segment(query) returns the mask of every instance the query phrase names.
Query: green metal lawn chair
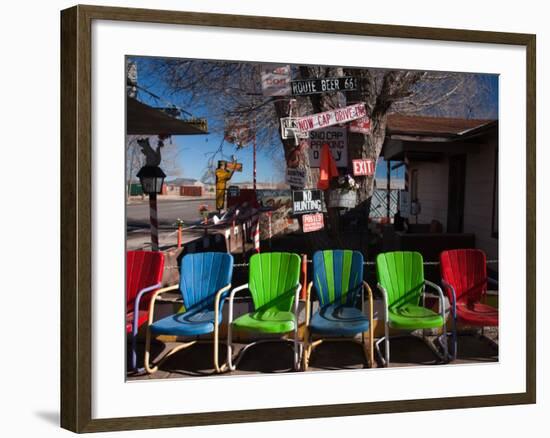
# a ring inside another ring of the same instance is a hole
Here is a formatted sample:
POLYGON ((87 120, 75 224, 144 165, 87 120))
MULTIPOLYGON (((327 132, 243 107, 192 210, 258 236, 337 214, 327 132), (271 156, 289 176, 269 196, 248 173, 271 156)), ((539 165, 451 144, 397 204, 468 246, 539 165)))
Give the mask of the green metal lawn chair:
POLYGON ((376 347, 384 366, 388 366, 390 359, 389 328, 413 331, 419 329, 425 329, 442 328, 442 335, 438 338, 443 349, 443 356, 432 344, 426 343, 443 362, 449 360, 446 332, 446 324, 445 303, 442 289, 434 283, 424 279, 423 262, 422 254, 415 252, 389 252, 380 254, 376 257, 376 267, 378 282, 378 287, 384 297, 385 313, 385 335, 376 342, 376 347), (430 286, 439 294, 439 314, 424 306, 425 286, 430 286), (379 344, 385 340, 385 358, 380 353, 379 344))
POLYGON ((250 258, 249 271, 249 283, 243 285, 233 289, 229 297, 228 336, 228 352, 227 361, 230 370, 235 370, 245 351, 253 345, 263 342, 279 341, 279 339, 267 339, 254 342, 247 345, 241 350, 234 364, 232 358, 232 330, 239 330, 272 334, 281 334, 293 332, 294 356, 294 369, 298 370, 300 361, 300 345, 298 341, 298 295, 301 288, 299 281, 301 262, 299 255, 292 253, 278 252, 255 254, 250 258), (245 289, 249 289, 255 311, 242 315, 233 321, 233 303, 235 294, 245 289))

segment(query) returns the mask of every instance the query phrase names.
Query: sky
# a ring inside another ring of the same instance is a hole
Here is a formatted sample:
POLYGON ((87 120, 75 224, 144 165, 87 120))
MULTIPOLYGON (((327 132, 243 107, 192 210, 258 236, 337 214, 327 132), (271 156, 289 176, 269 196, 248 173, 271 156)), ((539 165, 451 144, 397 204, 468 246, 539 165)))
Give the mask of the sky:
MULTIPOLYGON (((178 177, 201 179, 205 172, 208 158, 213 152, 217 151, 223 140, 222 135, 215 133, 204 135, 173 136, 171 140, 175 144, 178 151, 177 158, 177 163, 173 163, 172 168, 178 168, 177 173, 173 173, 167 168, 168 180, 178 177)), ((283 163, 284 159, 282 144, 277 147, 265 147, 266 145, 258 145, 257 160, 257 182, 279 182, 282 178, 281 165, 274 167, 274 162, 283 163)), ((140 69, 140 63, 148 62, 137 57, 138 73, 138 84, 160 97, 165 102, 161 102, 142 91, 138 91, 138 98, 145 103, 155 106, 166 106, 166 102, 181 105, 162 84, 147 75, 146 68, 140 69)), ((238 150, 235 145, 224 142, 223 147, 224 159, 231 159, 231 155, 235 155, 238 162, 243 163, 243 171, 234 174, 231 182, 250 182, 253 178, 253 151, 252 144, 238 150)), ((489 96, 488 107, 494 109, 495 117, 498 117, 498 76, 484 75, 493 92, 489 96)), ((200 105, 193 108, 184 108, 195 116, 209 118, 208 109, 200 105)), ((376 171, 376 178, 386 178, 386 165, 383 158, 379 158, 376 171)), ((392 171, 391 178, 403 178, 403 167, 392 171)), ((215 160, 222 159, 219 154, 215 160)))

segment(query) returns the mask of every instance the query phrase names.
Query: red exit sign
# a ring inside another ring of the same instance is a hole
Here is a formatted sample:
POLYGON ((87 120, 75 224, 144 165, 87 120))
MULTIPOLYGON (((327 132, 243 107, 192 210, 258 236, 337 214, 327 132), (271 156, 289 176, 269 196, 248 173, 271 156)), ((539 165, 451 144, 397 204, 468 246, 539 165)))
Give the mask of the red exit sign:
POLYGON ((368 159, 356 159, 352 161, 353 165, 353 176, 369 176, 374 175, 375 171, 375 164, 374 160, 368 159))

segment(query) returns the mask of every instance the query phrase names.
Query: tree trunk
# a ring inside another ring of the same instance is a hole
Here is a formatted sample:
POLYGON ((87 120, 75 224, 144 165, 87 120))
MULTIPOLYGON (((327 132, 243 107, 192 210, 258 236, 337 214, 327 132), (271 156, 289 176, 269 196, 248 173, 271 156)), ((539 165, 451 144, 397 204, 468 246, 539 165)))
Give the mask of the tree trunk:
MULTIPOLYGON (((373 115, 371 119, 371 133, 363 135, 363 143, 360 148, 361 159, 372 159, 375 163, 375 168, 384 143, 386 132, 387 115, 384 114, 373 115)), ((372 197, 374 190, 374 185, 375 175, 361 178, 358 182, 360 186, 358 193, 358 203, 361 204, 372 197)))

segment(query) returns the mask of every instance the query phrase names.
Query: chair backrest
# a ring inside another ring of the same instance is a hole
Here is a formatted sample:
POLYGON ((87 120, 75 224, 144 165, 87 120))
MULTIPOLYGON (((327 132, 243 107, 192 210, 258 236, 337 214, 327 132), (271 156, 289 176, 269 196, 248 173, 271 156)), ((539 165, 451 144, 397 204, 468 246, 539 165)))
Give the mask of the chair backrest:
POLYGON ((421 254, 417 252, 403 252, 399 251, 379 254, 376 259, 376 269, 378 282, 385 288, 388 298, 388 307, 399 307, 405 304, 411 304, 418 305, 424 286, 423 258, 421 254))
POLYGON ((263 308, 274 308, 281 311, 291 311, 296 289, 299 282, 301 260, 298 254, 283 252, 270 252, 268 253, 255 254, 250 258, 249 271, 249 287, 253 300, 254 305, 256 310, 263 308))
MULTIPOLYGON (((443 251, 440 255, 440 269, 443 280, 452 285, 455 291, 457 301, 461 299, 466 299, 470 301, 479 301, 482 295, 486 293, 487 287, 486 256, 483 251, 476 249, 458 249, 443 251)), ((446 290, 450 300, 451 294, 450 290, 446 290)))
POLYGON ((326 250, 315 252, 313 256, 313 276, 315 289, 321 306, 333 303, 345 303, 352 304, 349 299, 353 300, 357 292, 361 291, 363 276, 363 256, 359 251, 343 250, 326 250))
POLYGON ((199 253, 188 254, 183 257, 181 262, 180 279, 180 289, 185 307, 187 311, 192 308, 209 308, 213 309, 216 293, 225 286, 231 283, 233 268, 233 257, 231 254, 219 252, 205 252, 199 253))
MULTIPOLYGON (((126 299, 127 311, 133 311, 134 302, 139 291, 145 288, 156 284, 161 283, 164 269, 164 253, 153 251, 126 251, 126 299)), ((147 309, 151 295, 147 293, 140 302, 140 309, 147 309)))

